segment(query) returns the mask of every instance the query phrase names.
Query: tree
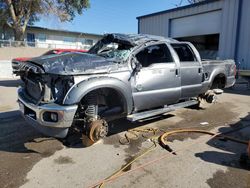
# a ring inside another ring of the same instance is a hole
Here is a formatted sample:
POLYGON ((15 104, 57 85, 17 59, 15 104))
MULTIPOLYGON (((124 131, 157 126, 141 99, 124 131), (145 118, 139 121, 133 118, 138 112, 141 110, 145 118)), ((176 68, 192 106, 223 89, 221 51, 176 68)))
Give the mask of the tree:
POLYGON ((178 4, 175 5, 178 7, 182 6, 183 3, 193 4, 205 1, 207 0, 189 0, 183 1, 185 0, 180 0, 178 4))
POLYGON ((24 40, 24 35, 27 25, 32 25, 42 17, 42 16, 55 15, 58 17, 61 22, 72 21, 76 14, 82 14, 85 9, 89 8, 90 4, 89 5, 89 0, 0 0, 0 25, 7 25, 13 29, 15 40, 22 41, 24 40))
POLYGON ((206 0, 187 0, 188 2, 189 3, 191 4, 198 3, 206 0))

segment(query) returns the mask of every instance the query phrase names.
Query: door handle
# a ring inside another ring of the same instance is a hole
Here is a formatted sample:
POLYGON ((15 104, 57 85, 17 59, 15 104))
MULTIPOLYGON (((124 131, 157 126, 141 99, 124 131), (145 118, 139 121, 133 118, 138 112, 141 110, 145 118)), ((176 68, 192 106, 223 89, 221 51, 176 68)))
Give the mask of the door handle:
POLYGON ((175 71, 176 76, 180 75, 179 74, 179 70, 177 68, 175 71))
POLYGON ((179 76, 179 69, 173 68, 175 69, 170 69, 170 72, 175 72, 175 75, 178 76, 179 76))
POLYGON ((175 73, 176 77, 180 77, 180 69, 176 68, 178 69, 175 69, 175 73))
POLYGON ((202 72, 202 68, 198 68, 198 73, 200 74, 202 72))

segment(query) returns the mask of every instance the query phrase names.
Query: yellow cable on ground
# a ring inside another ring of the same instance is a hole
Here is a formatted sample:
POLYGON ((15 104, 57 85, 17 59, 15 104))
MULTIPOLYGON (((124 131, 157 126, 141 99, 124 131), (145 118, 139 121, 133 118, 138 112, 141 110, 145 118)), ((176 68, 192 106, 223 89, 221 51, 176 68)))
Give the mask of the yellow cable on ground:
POLYGON ((124 138, 121 138, 119 141, 121 144, 126 145, 130 144, 131 140, 135 140, 139 138, 139 133, 142 133, 142 137, 152 139, 156 134, 156 133, 160 131, 164 132, 166 132, 159 129, 153 128, 143 128, 145 129, 138 128, 134 128, 136 129, 131 129, 126 132, 124 138), (145 133, 151 133, 154 135, 152 136, 146 136, 145 133), (132 135, 132 137, 130 136, 128 135, 132 135))
POLYGON ((183 129, 179 130, 170 131, 163 133, 160 137, 160 142, 163 146, 167 146, 167 138, 171 135, 179 133, 199 133, 211 135, 216 137, 220 137, 225 139, 228 140, 239 143, 248 145, 248 141, 241 140, 236 138, 224 135, 219 133, 217 134, 209 131, 194 129, 183 129))
POLYGON ((109 181, 110 179, 114 179, 122 174, 121 172, 129 166, 140 158, 144 156, 148 153, 150 152, 157 147, 157 141, 155 140, 158 140, 160 145, 169 151, 173 154, 177 154, 169 148, 167 138, 171 135, 181 133, 199 133, 211 135, 214 137, 219 137, 235 142, 248 145, 248 141, 241 140, 233 137, 227 136, 223 134, 219 133, 215 133, 208 131, 204 130, 192 129, 182 129, 170 131, 164 131, 159 129, 151 128, 141 129, 137 128, 135 129, 128 130, 126 134, 125 133, 125 138, 126 142, 123 142, 121 138, 119 143, 124 144, 128 144, 132 141, 129 140, 134 140, 139 138, 139 134, 137 133, 153 133, 153 136, 149 137, 148 137, 143 134, 141 135, 145 138, 148 138, 152 140, 154 144, 147 149, 143 152, 135 157, 135 158, 120 169, 118 170, 110 176, 106 178, 99 183, 96 184, 92 187, 95 187, 99 185, 99 188, 103 187, 104 183, 109 181), (159 136, 156 136, 157 131, 161 131, 164 133, 159 136), (133 138, 129 137, 129 134, 133 135, 133 138))
MULTIPOLYGON (((105 179, 106 180, 110 179, 118 175, 124 170, 137 160, 145 155, 150 152, 157 147, 157 145, 155 141, 153 141, 154 144, 147 149, 132 160, 129 162, 127 164, 117 171, 110 176, 105 179)), ((105 182, 102 182, 99 186, 99 188, 103 187, 103 186, 105 182)))

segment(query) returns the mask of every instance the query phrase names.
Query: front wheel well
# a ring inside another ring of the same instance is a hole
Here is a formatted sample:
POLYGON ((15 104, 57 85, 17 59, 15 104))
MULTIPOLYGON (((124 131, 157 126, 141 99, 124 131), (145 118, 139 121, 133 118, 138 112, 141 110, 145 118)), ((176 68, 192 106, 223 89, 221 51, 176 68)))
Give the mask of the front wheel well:
POLYGON ((127 112, 127 103, 125 98, 122 93, 121 94, 118 90, 111 88, 97 88, 99 89, 95 89, 89 92, 83 97, 79 103, 79 109, 84 109, 84 106, 89 105, 91 105, 91 103, 95 103, 92 105, 98 105, 98 115, 103 116, 110 116, 120 114, 126 114, 127 112), (92 98, 91 101, 92 102, 88 101, 91 97, 92 98), (94 101, 93 99, 94 97, 94 101))
POLYGON ((222 73, 221 73, 216 76, 215 77, 213 80, 211 87, 211 89, 221 89, 225 88, 226 82, 226 76, 222 73))

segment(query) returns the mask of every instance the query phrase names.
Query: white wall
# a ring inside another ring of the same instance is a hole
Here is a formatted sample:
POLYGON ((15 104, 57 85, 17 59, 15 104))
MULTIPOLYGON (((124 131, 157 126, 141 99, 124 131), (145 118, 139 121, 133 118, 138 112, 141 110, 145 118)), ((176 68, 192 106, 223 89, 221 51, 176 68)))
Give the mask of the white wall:
POLYGON ((192 6, 182 9, 182 8, 163 12, 141 17, 138 18, 139 33, 146 34, 151 34, 169 37, 183 37, 193 35, 202 35, 212 33, 219 33, 219 53, 218 55, 220 59, 234 59, 236 62, 241 64, 239 68, 249 70, 250 68, 250 13, 249 15, 250 0, 220 0, 216 1, 213 1, 196 6, 192 6))
POLYGON ((57 33, 53 31, 30 29, 25 32, 27 33, 34 33, 35 35, 36 42, 36 46, 40 48, 60 48, 79 49, 89 49, 92 45, 87 45, 83 43, 85 41, 83 40, 89 39, 93 41, 93 44, 94 44, 102 37, 97 37, 93 35, 79 35, 72 33, 66 33, 59 32, 57 33), (44 42, 43 40, 39 40, 39 35, 41 35, 41 34, 45 35, 46 40, 44 42))
MULTIPOLYGON (((34 46, 41 48, 60 48, 81 49, 88 49, 93 45, 84 44, 84 40, 88 39, 92 40, 94 45, 98 40, 99 40, 103 37, 98 35, 92 34, 85 34, 81 33, 81 34, 74 32, 66 32, 50 30, 35 28, 27 28, 27 29, 25 33, 25 38, 27 41, 27 33, 31 33, 35 35, 35 41, 34 46), (41 36, 45 36, 42 39, 41 36)), ((8 41, 9 39, 13 40, 14 38, 12 30, 9 29, 7 33, 8 41)), ((2 31, 0 27, 0 40, 2 37, 2 31)))
POLYGON ((193 36, 202 35, 216 34, 220 33, 221 27, 221 17, 222 13, 221 10, 217 10, 219 11, 215 11, 204 13, 199 14, 185 17, 173 19, 171 19, 170 30, 170 37, 174 38, 183 37, 193 36))
POLYGON ((15 77, 12 73, 11 61, 4 60, 6 61, 0 60, 0 79, 3 78, 15 78, 15 77))
MULTIPOLYGON (((139 33, 146 34, 150 34, 162 36, 167 37, 171 37, 171 20, 174 20, 179 21, 176 19, 181 19, 186 17, 198 15, 214 11, 217 11, 222 9, 224 0, 220 1, 215 1, 210 3, 206 3, 199 6, 192 6, 184 9, 180 8, 173 11, 172 10, 166 11, 161 12, 163 13, 156 13, 148 16, 140 17, 138 18, 139 33)), ((198 28, 194 27, 191 29, 195 30, 198 28)))

